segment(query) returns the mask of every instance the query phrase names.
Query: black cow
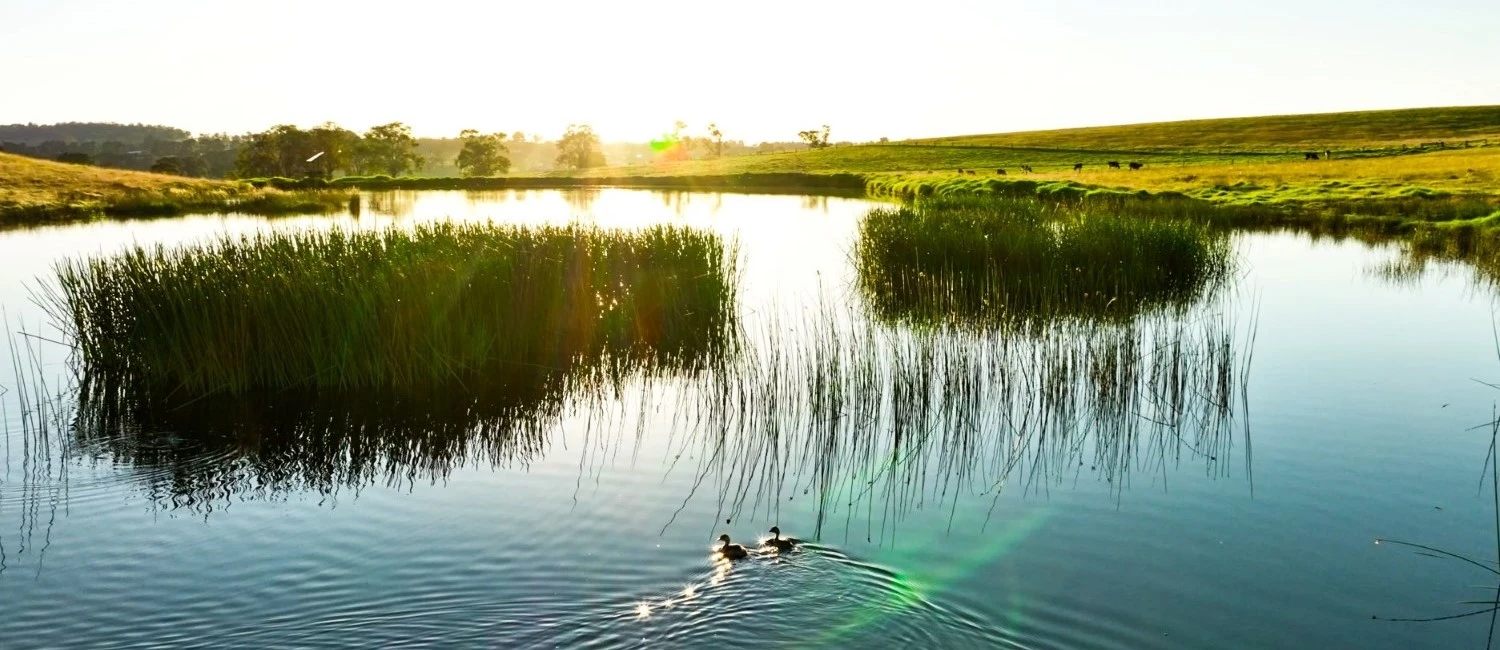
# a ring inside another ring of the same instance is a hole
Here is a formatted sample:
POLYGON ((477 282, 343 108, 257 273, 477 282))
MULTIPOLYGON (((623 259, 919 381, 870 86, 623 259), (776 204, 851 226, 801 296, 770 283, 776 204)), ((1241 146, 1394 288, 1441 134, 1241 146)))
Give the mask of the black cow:
POLYGON ((965 170, 961 168, 960 167, 957 171, 958 174, 965 174, 965 170))
POLYGON ((996 172, 997 175, 1006 175, 1006 170, 1002 168, 1003 169, 997 169, 996 172))
POLYGON ((1073 165, 1073 169, 1076 173, 1080 171, 1084 168, 1084 164, 1080 162, 1081 163, 1075 163, 1074 167, 1073 165))
POLYGON ((1315 152, 1306 152, 1305 155, 1305 160, 1319 160, 1320 158, 1319 154, 1315 152))
POLYGON ((1033 173, 1033 169, 1028 165, 1021 165, 1021 168, 1023 172, 1028 173, 1033 173))
POLYGON ((1130 162, 1128 165, 1131 170, 1134 171, 1142 169, 1144 165, 1139 162, 1130 162))
POLYGON ((1107 164, 1109 168, 1115 169, 1119 169, 1122 167, 1118 161, 1109 161, 1107 164))
POLYGON ((977 175, 977 171, 973 170, 967 170, 966 173, 968 175, 977 175))

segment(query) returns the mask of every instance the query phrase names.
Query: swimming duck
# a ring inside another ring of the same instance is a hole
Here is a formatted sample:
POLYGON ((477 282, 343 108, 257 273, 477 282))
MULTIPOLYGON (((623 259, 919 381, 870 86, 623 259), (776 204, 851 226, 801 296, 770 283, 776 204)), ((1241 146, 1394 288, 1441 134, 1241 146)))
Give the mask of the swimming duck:
POLYGON ((730 537, 726 534, 722 534, 718 539, 722 544, 716 551, 724 558, 731 560, 744 559, 748 554, 747 550, 741 545, 731 543, 730 537))
POLYGON ((779 527, 773 526, 769 532, 774 536, 763 541, 764 545, 774 548, 779 552, 788 552, 795 546, 796 540, 789 538, 782 538, 779 527))

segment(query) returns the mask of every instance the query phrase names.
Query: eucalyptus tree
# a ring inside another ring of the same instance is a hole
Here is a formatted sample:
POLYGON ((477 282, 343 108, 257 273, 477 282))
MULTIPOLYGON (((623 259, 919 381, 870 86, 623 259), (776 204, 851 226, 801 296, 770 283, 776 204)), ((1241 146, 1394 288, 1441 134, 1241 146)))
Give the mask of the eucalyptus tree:
POLYGON ((605 166, 605 161, 601 149, 600 139, 588 124, 571 124, 557 144, 558 152, 555 163, 562 167, 577 169, 605 166))
POLYGON ((455 160, 455 164, 464 176, 495 176, 507 173, 511 166, 504 134, 482 134, 472 129, 465 129, 460 134, 462 148, 455 160))

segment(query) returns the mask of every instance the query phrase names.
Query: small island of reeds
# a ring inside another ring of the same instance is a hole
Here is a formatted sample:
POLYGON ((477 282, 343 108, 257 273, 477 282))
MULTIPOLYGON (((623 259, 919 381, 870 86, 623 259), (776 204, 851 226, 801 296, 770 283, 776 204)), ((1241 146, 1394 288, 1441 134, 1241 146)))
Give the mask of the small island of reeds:
POLYGON ((870 308, 883 319, 919 324, 984 325, 1063 318, 1123 320, 1154 309, 1191 303, 1222 284, 1234 266, 1231 245, 1224 233, 1190 221, 1119 216, 1099 206, 996 197, 964 196, 932 198, 905 205, 873 209, 862 222, 854 253, 859 285, 870 308))
POLYGON ((405 230, 268 232, 176 248, 134 248, 117 255, 61 262, 45 301, 76 346, 84 376, 142 394, 193 399, 205 396, 304 391, 339 394, 485 392, 537 384, 539 374, 570 372, 578 368, 609 369, 639 362, 677 366, 700 365, 726 343, 736 315, 737 273, 733 250, 716 234, 665 225, 627 232, 575 226, 526 226, 446 223, 405 230))

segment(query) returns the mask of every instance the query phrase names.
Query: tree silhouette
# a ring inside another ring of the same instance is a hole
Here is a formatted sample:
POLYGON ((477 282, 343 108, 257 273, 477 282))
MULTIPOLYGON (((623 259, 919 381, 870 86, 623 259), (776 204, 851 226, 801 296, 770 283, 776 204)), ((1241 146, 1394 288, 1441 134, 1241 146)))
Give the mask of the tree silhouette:
POLYGON ((165 156, 157 159, 149 169, 153 173, 177 175, 182 175, 182 163, 176 156, 165 156))
POLYGON ((808 144, 809 148, 816 149, 827 148, 829 144, 830 126, 825 124, 822 127, 821 133, 817 130, 809 130, 798 132, 799 138, 808 144))
POLYGON ((507 156, 508 149, 504 143, 505 138, 504 134, 480 134, 477 130, 465 129, 459 136, 463 143, 462 148, 455 160, 455 164, 465 177, 505 175, 512 163, 507 156))
POLYGON ((426 161, 416 153, 417 141, 412 135, 410 127, 400 122, 393 122, 388 124, 373 127, 365 133, 356 156, 357 166, 363 173, 377 172, 395 176, 420 169, 426 161))
POLYGON ((723 135, 716 123, 710 123, 707 128, 709 136, 709 142, 715 157, 722 157, 723 147, 723 135))
POLYGON ((600 148, 600 140, 588 124, 571 124, 558 142, 558 154, 555 162, 560 166, 573 169, 580 169, 605 166, 605 161, 600 148))

